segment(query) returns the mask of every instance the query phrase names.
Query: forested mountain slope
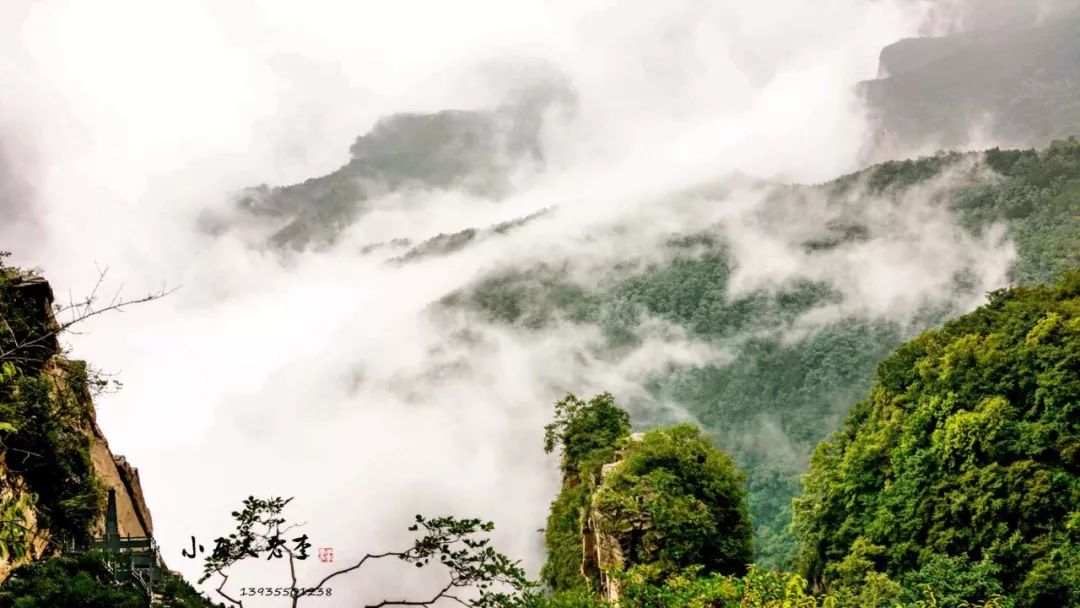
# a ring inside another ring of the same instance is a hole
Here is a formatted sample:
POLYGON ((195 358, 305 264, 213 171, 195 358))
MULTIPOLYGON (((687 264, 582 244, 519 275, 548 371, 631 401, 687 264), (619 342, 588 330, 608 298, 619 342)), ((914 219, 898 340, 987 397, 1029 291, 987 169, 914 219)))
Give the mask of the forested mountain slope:
MULTIPOLYGON (((678 326, 695 338, 727 350, 731 359, 719 364, 678 366, 647 379, 650 397, 628 404, 638 424, 654 424, 663 403, 679 405, 698 421, 748 470, 759 561, 772 565, 786 564, 794 547, 786 531, 791 500, 812 447, 838 426, 850 407, 868 388, 876 365, 903 339, 963 311, 951 304, 971 289, 970 279, 960 273, 938 301, 928 301, 907 323, 868 312, 851 312, 798 333, 791 330, 800 320, 851 298, 840 284, 802 279, 775 288, 732 294, 729 282, 736 264, 719 232, 704 232, 669 242, 670 259, 606 284, 584 284, 549 266, 503 272, 489 277, 447 299, 445 304, 469 308, 491 322, 513 324, 539 333, 562 322, 599 328, 606 351, 616 360, 648 338, 651 318, 678 326)), ((1062 142, 1042 151, 991 151, 985 154, 944 154, 915 161, 890 162, 821 186, 780 188, 773 192, 765 206, 796 208, 822 196, 837 214, 801 242, 808 257, 826 260, 826 254, 887 237, 888 226, 875 217, 885 207, 925 196, 950 210, 964 230, 977 234, 1001 225, 1016 243, 1018 256, 1012 270, 1013 281, 1026 284, 1054 279, 1067 269, 1080 267, 1080 142, 1062 142), (925 189, 947 175, 948 185, 925 189)))
MULTIPOLYGON (((288 186, 272 187, 265 184, 243 190, 236 203, 244 213, 261 219, 273 229, 272 245, 297 249, 327 245, 358 216, 370 210, 367 201, 394 191, 460 189, 473 194, 497 199, 508 191, 515 171, 542 163, 539 136, 543 113, 551 107, 572 104, 571 95, 557 85, 547 84, 519 92, 513 99, 492 110, 446 110, 432 114, 409 113, 392 115, 378 120, 369 132, 357 138, 349 150, 349 162, 331 173, 288 186)), ((208 228, 221 230, 220 220, 208 219, 208 228)))
POLYGON ((555 420, 546 429, 546 449, 560 447, 563 487, 551 508, 546 535, 548 559, 543 575, 555 593, 537 604, 544 607, 710 608, 787 606, 853 608, 999 607, 1020 608, 1075 606, 1080 597, 1080 270, 1051 285, 996 290, 982 307, 904 343, 879 365, 868 397, 856 405, 840 431, 818 445, 795 506, 795 531, 799 547, 799 575, 747 567, 748 539, 739 470, 689 424, 630 435, 629 416, 605 393, 587 402, 569 395, 555 405, 555 420))
POLYGON ((922 584, 932 584, 944 606, 1004 594, 1014 599, 1018 608, 1080 604, 1080 273, 1074 272, 1055 285, 994 292, 988 305, 904 344, 879 366, 870 396, 855 406, 843 428, 815 450, 803 495, 795 502, 795 527, 800 547, 801 572, 827 589, 855 596, 867 585, 892 586, 904 597, 918 592, 922 584))
MULTIPOLYGON (((642 389, 623 400, 639 427, 671 422, 689 414, 748 470, 758 562, 770 565, 790 564, 795 546, 787 530, 791 501, 812 448, 838 425, 867 388, 877 363, 906 338, 967 310, 980 299, 989 250, 1003 237, 1016 247, 1009 278, 983 289, 1055 280, 1065 270, 1080 266, 1080 142, 1063 140, 1045 149, 941 154, 915 160, 884 163, 825 184, 784 186, 751 180, 656 201, 704 217, 750 200, 747 212, 670 232, 655 254, 625 246, 613 261, 599 267, 578 255, 496 263, 431 308, 458 312, 478 323, 517 329, 525 339, 541 340, 568 325, 596 334, 587 354, 613 369, 672 331, 717 355, 706 361, 677 363, 637 379, 642 389), (892 249, 910 254, 955 240, 941 255, 958 257, 911 264, 917 286, 902 310, 874 309, 872 287, 857 286, 874 267, 856 263, 867 255, 886 264, 892 249), (747 289, 731 282, 746 274, 743 231, 749 228, 780 243, 801 268, 790 277, 747 289)), ((390 264, 412 263, 460 254, 489 241, 518 242, 520 231, 556 218, 561 210, 555 204, 543 213, 512 222, 434 236, 426 242, 390 241, 361 249, 361 255, 382 257, 390 264)), ((276 208, 304 233, 332 239, 340 227, 328 219, 342 209, 362 210, 365 200, 332 195, 314 182, 354 183, 342 173, 297 187, 269 190, 260 212, 276 208)), ((390 121, 402 129, 426 125, 386 149, 393 150, 422 140, 434 128, 436 145, 419 157, 445 169, 440 156, 464 124, 489 124, 475 115, 453 114, 390 121)), ((430 186, 448 186, 463 173, 429 167, 417 160, 414 178, 431 173, 430 186)), ((628 224, 584 235, 592 242, 618 244, 628 224)), ((368 150, 363 158, 390 158, 395 155, 368 150)), ((381 130, 358 140, 374 147, 381 130)))

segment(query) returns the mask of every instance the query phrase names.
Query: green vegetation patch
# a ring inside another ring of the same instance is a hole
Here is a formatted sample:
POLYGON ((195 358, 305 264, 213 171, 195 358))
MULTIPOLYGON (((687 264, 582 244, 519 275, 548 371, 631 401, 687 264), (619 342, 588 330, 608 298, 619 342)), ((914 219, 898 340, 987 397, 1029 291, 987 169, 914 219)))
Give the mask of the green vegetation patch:
MULTIPOLYGON (((113 571, 123 567, 122 559, 98 551, 50 558, 24 565, 13 571, 0 590, 0 608, 146 608, 149 600, 143 589, 134 581, 117 584, 113 571)), ((166 572, 161 595, 161 608, 214 608, 224 605, 211 603, 181 578, 166 572)))
POLYGON ((867 399, 856 405, 843 428, 814 452, 802 497, 795 502, 795 527, 800 545, 799 568, 808 579, 842 593, 873 578, 894 580, 899 598, 912 594, 924 581, 934 581, 939 594, 952 600, 984 601, 1002 591, 1020 607, 1077 605, 1080 601, 1080 328, 1080 272, 1070 273, 1057 285, 996 291, 986 306, 904 344, 878 367, 875 385, 867 399))
POLYGON ((57 358, 55 339, 44 340, 50 331, 45 300, 41 296, 42 285, 34 283, 27 287, 23 275, 11 268, 0 268, 0 335, 7 335, 6 342, 0 339, 0 346, 8 354, 0 360, 0 449, 9 472, 21 476, 27 491, 36 495, 39 524, 48 529, 57 543, 75 542, 81 544, 89 541, 89 530, 101 510, 102 494, 90 458, 90 438, 85 431, 89 417, 88 379, 85 365, 57 358), (34 346, 15 349, 15 344, 34 346))
MULTIPOLYGON (((828 284, 798 280, 777 289, 732 295, 727 287, 734 265, 722 242, 712 235, 705 233, 671 238, 668 261, 626 275, 624 269, 613 269, 614 278, 589 284, 575 282, 562 267, 548 266, 493 275, 444 300, 445 304, 466 307, 487 320, 542 331, 558 321, 596 326, 604 337, 600 347, 615 356, 641 343, 646 318, 659 318, 685 329, 690 336, 716 345, 733 355, 728 363, 678 367, 645 379, 651 403, 632 403, 636 424, 656 424, 654 403, 674 403, 686 409, 747 472, 750 484, 750 507, 756 531, 757 563, 774 568, 794 567, 795 544, 789 530, 791 499, 798 493, 799 478, 815 445, 840 425, 854 403, 867 394, 877 365, 911 333, 937 325, 958 312, 948 304, 926 308, 907 326, 879 319, 851 317, 824 324, 797 340, 785 339, 785 329, 807 312, 840 301, 843 296, 828 284)), ((950 207, 961 227, 975 235, 1001 225, 1016 243, 1018 257, 1011 273, 1018 285, 1053 281, 1069 268, 1080 268, 1080 141, 1060 141, 1043 150, 991 150, 984 154, 949 152, 919 159, 885 163, 820 186, 793 186, 778 192, 777 196, 796 197, 822 193, 838 205, 852 198, 854 215, 835 220, 826 234, 805 244, 809 253, 867 240, 869 233, 857 212, 875 198, 896 199, 951 172, 956 174, 934 193, 936 203, 950 207)), ((974 282, 960 273, 945 300, 957 295, 970 296, 974 282)))
POLYGON ((729 455, 719 450, 692 425, 684 424, 648 431, 639 437, 623 440, 619 462, 602 476, 593 498, 593 507, 598 517, 598 532, 619 538, 628 565, 651 565, 659 574, 670 575, 690 566, 699 566, 704 573, 743 574, 753 557, 752 532, 746 504, 746 480, 729 455))
POLYGON ((543 579, 555 592, 594 592, 601 574, 614 576, 624 572, 650 573, 650 580, 662 580, 691 566, 704 573, 743 574, 752 556, 752 530, 747 512, 745 478, 729 455, 719 450, 692 425, 679 425, 631 437, 628 414, 616 405, 607 392, 585 402, 570 395, 556 404, 556 420, 546 428, 545 450, 562 449, 563 489, 552 505, 546 536, 549 559, 542 572, 543 579), (620 564, 599 563, 596 555, 583 551, 586 537, 598 544, 617 543, 621 557, 620 564))

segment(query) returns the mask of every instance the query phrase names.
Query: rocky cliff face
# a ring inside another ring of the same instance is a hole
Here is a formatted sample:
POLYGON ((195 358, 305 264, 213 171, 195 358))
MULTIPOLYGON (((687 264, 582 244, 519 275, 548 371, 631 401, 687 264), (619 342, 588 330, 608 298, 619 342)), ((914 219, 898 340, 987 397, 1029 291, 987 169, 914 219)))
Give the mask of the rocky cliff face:
MULTIPOLYGON (((20 311, 19 323, 4 316, 0 331, 7 331, 11 339, 0 347, 5 356, 7 390, 0 392, 0 402, 29 388, 14 387, 20 378, 33 380, 42 390, 45 410, 56 415, 51 421, 29 416, 7 422, 15 429, 0 435, 0 583, 16 567, 24 563, 69 550, 76 542, 74 537, 58 534, 45 525, 43 512, 56 507, 43 501, 30 479, 32 472, 39 477, 49 472, 38 461, 47 459, 60 476, 69 468, 54 454, 40 454, 14 447, 8 434, 31 434, 37 425, 60 423, 50 434, 64 436, 69 445, 76 445, 74 464, 88 464, 95 498, 90 505, 88 537, 101 536, 105 529, 104 498, 110 489, 116 490, 119 531, 122 536, 143 537, 152 535, 152 520, 140 485, 138 472, 124 457, 113 454, 103 433, 97 424, 85 364, 65 359, 54 334, 58 327, 52 313, 53 293, 45 279, 0 267, 4 312, 20 311), (12 344, 23 344, 21 351, 13 350, 12 344)), ((14 409, 0 412, 11 415, 14 409)))
POLYGON ((3 522, 3 533, 0 542, 0 582, 6 579, 11 570, 20 565, 46 554, 50 544, 48 532, 39 528, 35 495, 27 491, 23 477, 9 470, 1 452, 0 454, 0 518, 3 522))
MULTIPOLYGON (((624 541, 624 537, 651 526, 647 517, 628 522, 623 518, 616 518, 599 504, 594 493, 582 523, 582 536, 583 548, 582 575, 587 579, 596 581, 602 598, 615 602, 619 600, 621 592, 618 580, 608 575, 609 572, 621 571, 626 564, 624 541), (616 523, 616 519, 624 520, 616 523)), ((618 453, 614 462, 603 465, 598 479, 591 480, 593 488, 599 486, 603 481, 620 463, 626 453, 618 453)), ((630 436, 631 441, 640 441, 643 435, 639 432, 630 436)))
MULTIPOLYGON (((582 573, 588 579, 597 580, 602 598, 614 602, 618 601, 620 597, 619 581, 609 576, 608 572, 623 570, 625 563, 624 551, 619 536, 613 533, 604 531, 611 529, 611 520, 607 513, 597 507, 594 499, 591 504, 582 530, 583 544, 583 556, 582 573)), ((615 464, 608 464, 603 467, 604 474, 614 468, 615 464)))
MULTIPOLYGON (((142 537, 151 536, 153 531, 151 515, 145 501, 139 480, 138 470, 130 465, 124 456, 112 453, 104 436, 96 423, 91 426, 92 443, 91 454, 95 473, 106 491, 112 489, 116 490, 118 523, 121 536, 142 537)), ((105 530, 105 516, 103 512, 97 519, 93 527, 94 536, 101 536, 105 530)))
POLYGON ((1015 147, 1044 146, 1052 141, 1080 134, 1080 39, 1076 35, 1080 22, 1080 10, 1057 11, 1054 17, 1027 26, 1009 22, 1008 26, 937 37, 901 40, 885 48, 880 55, 880 78, 858 85, 885 145, 869 157, 872 162, 945 148, 983 146, 988 140, 1015 147))

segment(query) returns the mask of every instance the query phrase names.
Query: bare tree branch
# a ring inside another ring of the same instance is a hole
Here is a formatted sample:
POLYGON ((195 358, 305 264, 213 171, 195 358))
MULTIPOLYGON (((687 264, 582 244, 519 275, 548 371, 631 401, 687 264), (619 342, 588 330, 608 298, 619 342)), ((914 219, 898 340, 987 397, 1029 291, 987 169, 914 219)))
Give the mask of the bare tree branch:
POLYGON ((0 321, 8 331, 13 345, 5 349, 0 348, 0 360, 20 360, 15 354, 31 348, 40 347, 47 341, 63 333, 71 331, 72 327, 98 315, 111 311, 121 312, 127 307, 152 301, 165 297, 177 291, 180 287, 168 288, 164 283, 160 289, 135 299, 125 299, 121 297, 122 284, 105 306, 98 306, 99 294, 108 272, 108 267, 98 267, 99 275, 90 293, 83 299, 76 301, 69 294, 69 304, 54 306, 54 317, 69 312, 70 319, 38 335, 20 340, 10 323, 1 316, 0 321))
POLYGON ((296 608, 303 597, 321 595, 327 584, 336 578, 354 571, 375 560, 394 558, 418 567, 426 566, 433 560, 445 569, 447 580, 431 597, 416 599, 385 599, 363 608, 410 607, 430 607, 444 599, 472 608, 509 608, 519 606, 522 595, 535 587, 526 577, 518 562, 512 561, 489 546, 489 539, 476 536, 493 530, 493 525, 477 519, 457 519, 452 517, 426 518, 418 515, 409 530, 422 533, 407 550, 366 554, 354 564, 326 575, 312 587, 301 587, 297 580, 296 560, 307 558, 297 556, 294 549, 285 546, 280 536, 299 524, 286 525, 280 511, 293 499, 274 498, 266 500, 249 497, 244 504, 244 510, 232 513, 238 524, 237 532, 218 539, 213 554, 206 558, 202 582, 214 575, 224 576, 224 570, 245 559, 269 553, 272 558, 280 553, 288 555, 291 606, 296 608), (477 593, 477 600, 465 600, 457 592, 473 588, 477 593), (496 593, 488 590, 493 586, 511 589, 512 593, 496 593))
POLYGON ((243 602, 232 597, 223 591, 223 587, 228 583, 228 575, 218 569, 217 572, 222 578, 220 585, 215 590, 216 592, 231 603, 241 608, 243 608, 243 602))
MULTIPOLYGON (((369 560, 382 559, 388 557, 397 557, 403 559, 406 553, 396 552, 387 552, 379 554, 367 554, 354 565, 334 572, 324 578, 311 589, 314 591, 322 588, 329 581, 339 576, 356 570, 363 566, 369 560)), ((304 594, 310 594, 305 592, 304 594)))
POLYGON ((368 604, 363 608, 382 608, 385 606, 429 606, 446 596, 447 592, 455 585, 452 580, 432 598, 429 600, 418 601, 398 600, 384 600, 376 604, 368 604))

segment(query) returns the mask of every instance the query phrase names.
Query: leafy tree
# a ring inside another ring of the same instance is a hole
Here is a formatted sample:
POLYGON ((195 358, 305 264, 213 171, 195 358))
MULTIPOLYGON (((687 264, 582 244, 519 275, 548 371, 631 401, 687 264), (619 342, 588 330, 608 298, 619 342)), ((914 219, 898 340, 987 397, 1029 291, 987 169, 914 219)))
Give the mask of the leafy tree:
POLYGON ((867 608, 878 606, 885 608, 1006 608, 1005 600, 997 596, 986 602, 954 603, 939 599, 933 588, 924 587, 909 600, 896 598, 895 585, 881 574, 871 578, 861 589, 858 597, 841 599, 832 595, 813 595, 807 581, 796 574, 763 569, 752 566, 744 576, 714 574, 702 575, 699 567, 691 567, 657 583, 655 571, 649 567, 639 567, 616 575, 621 582, 622 595, 617 602, 606 601, 585 592, 573 592, 527 598, 528 608, 867 608))
POLYGON ((705 572, 742 573, 752 557, 752 530, 746 510, 745 479, 729 456, 719 450, 692 425, 679 425, 630 437, 629 417, 606 392, 585 403, 571 394, 556 404, 556 420, 545 428, 545 451, 560 447, 563 455, 564 486, 551 508, 546 535, 549 557, 541 575, 556 592, 594 588, 602 569, 611 564, 595 564, 583 551, 583 535, 588 527, 595 535, 615 539, 625 560, 622 569, 648 565, 659 579, 695 564, 705 572))
POLYGON ((581 590, 588 582, 580 575, 583 559, 581 531, 592 490, 592 478, 598 475, 603 464, 614 459, 616 443, 630 434, 629 414, 617 406, 609 393, 603 393, 586 402, 569 394, 555 404, 555 420, 545 427, 544 450, 549 454, 557 448, 562 452, 563 487, 559 495, 552 504, 545 531, 548 558, 541 572, 542 579, 555 590, 581 590))
POLYGON ((758 569, 753 567, 743 577, 717 574, 703 575, 697 566, 675 574, 658 584, 649 582, 655 580, 655 573, 643 572, 644 568, 629 571, 622 577, 624 594, 618 604, 627 608, 691 608, 702 606, 713 608, 762 608, 776 606, 795 608, 834 608, 835 602, 829 598, 819 599, 808 593, 806 581, 793 574, 758 569))
MULTIPOLYGON (((114 572, 119 565, 110 565, 111 555, 99 552, 87 552, 50 558, 26 564, 14 570, 0 589, 0 608, 144 608, 147 604, 146 592, 134 582, 117 583, 114 572)), ((182 579, 166 572, 160 608, 213 608, 217 606, 203 597, 182 579)))
MULTIPOLYGON (((410 598, 383 600, 365 608, 379 608, 387 606, 432 606, 445 599, 474 608, 513 608, 521 604, 535 585, 527 579, 519 563, 494 550, 483 534, 494 530, 494 524, 477 519, 460 519, 452 517, 427 518, 417 514, 409 530, 420 534, 411 546, 402 550, 367 554, 354 564, 331 573, 309 586, 297 582, 295 560, 303 558, 303 549, 286 541, 301 524, 288 524, 281 513, 293 498, 245 499, 243 509, 231 513, 237 523, 236 531, 218 539, 211 555, 206 558, 201 583, 211 578, 220 580, 215 591, 231 605, 242 607, 244 602, 225 588, 229 579, 228 570, 240 561, 272 555, 284 557, 289 566, 288 596, 294 608, 303 599, 324 595, 330 581, 378 560, 393 559, 421 568, 434 564, 445 576, 445 584, 436 591, 410 598)), ((302 541, 303 536, 291 540, 302 541)))
POLYGON ((593 506, 599 532, 618 538, 628 567, 635 565, 652 565, 659 576, 666 576, 691 566, 698 566, 704 573, 743 574, 753 557, 751 524, 747 513, 745 478, 737 469, 731 457, 719 450, 693 426, 687 424, 646 432, 636 440, 624 440, 619 461, 604 474, 594 493, 593 506))
POLYGON ((800 543, 800 572, 820 586, 841 591, 864 582, 869 575, 885 575, 902 586, 901 597, 923 584, 931 584, 947 601, 985 601, 1002 592, 1020 607, 1077 605, 1080 601, 1080 532, 1076 525, 1080 500, 1080 272, 1072 272, 1056 285, 995 291, 986 306, 904 344, 879 366, 876 383, 868 398, 855 406, 843 429, 816 449, 802 495, 795 503, 795 530, 800 543))
POLYGON ((570 393, 555 404, 555 418, 553 422, 545 426, 544 451, 550 454, 557 446, 561 448, 563 471, 577 470, 589 457, 596 459, 596 452, 610 452, 618 441, 630 433, 629 414, 616 405, 611 393, 601 393, 586 403, 570 393))

